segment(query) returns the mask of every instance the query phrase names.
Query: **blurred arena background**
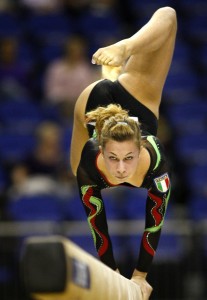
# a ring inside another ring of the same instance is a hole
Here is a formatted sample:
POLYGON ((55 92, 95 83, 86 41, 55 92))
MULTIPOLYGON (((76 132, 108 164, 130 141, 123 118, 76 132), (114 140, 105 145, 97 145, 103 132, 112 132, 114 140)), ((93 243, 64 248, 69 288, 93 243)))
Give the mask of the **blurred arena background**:
MULTIPOLYGON (((95 255, 92 239, 78 195, 75 181, 70 171, 69 157, 73 107, 79 93, 91 82, 99 78, 100 69, 90 64, 91 55, 97 48, 132 34, 144 25, 157 8, 168 5, 176 9, 178 21, 178 35, 171 69, 164 90, 159 125, 159 136, 167 150, 172 168, 173 189, 160 243, 148 278, 154 289, 151 299, 158 300, 207 300, 206 278, 207 274, 207 0, 176 0, 172 1, 156 0, 139 1, 135 0, 1 0, 0 7, 0 201, 0 300, 30 300, 23 287, 20 278, 19 262, 22 243, 25 237, 36 235, 61 234, 69 238, 90 253, 95 255)), ((144 224, 145 190, 135 191, 128 189, 115 189, 111 191, 104 191, 110 230, 115 247, 115 253, 124 276, 130 276, 130 268, 135 260, 144 224), (130 201, 131 205, 127 206, 125 201, 130 201)))

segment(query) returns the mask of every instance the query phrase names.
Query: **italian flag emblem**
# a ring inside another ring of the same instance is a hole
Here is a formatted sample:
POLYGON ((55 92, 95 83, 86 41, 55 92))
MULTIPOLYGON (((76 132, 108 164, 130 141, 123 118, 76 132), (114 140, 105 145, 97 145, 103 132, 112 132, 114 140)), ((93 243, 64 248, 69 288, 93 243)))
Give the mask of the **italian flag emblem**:
POLYGON ((158 190, 159 191, 163 193, 167 192, 169 188, 170 184, 170 180, 168 174, 169 173, 166 173, 161 176, 154 179, 155 184, 158 190))

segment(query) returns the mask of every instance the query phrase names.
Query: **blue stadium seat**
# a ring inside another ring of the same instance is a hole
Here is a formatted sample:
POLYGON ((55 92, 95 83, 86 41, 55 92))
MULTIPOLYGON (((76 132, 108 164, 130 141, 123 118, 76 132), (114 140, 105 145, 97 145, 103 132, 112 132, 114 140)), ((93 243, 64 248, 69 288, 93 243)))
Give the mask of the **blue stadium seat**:
POLYGON ((193 220, 193 221, 197 221, 206 220, 207 218, 207 196, 200 196, 200 197, 195 194, 193 195, 192 196, 190 200, 189 198, 188 208, 189 218, 193 220))
POLYGON ((86 13, 80 18, 79 23, 79 29, 82 34, 90 41, 89 50, 92 52, 96 50, 104 44, 106 43, 110 43, 110 41, 117 41, 121 36, 121 23, 119 19, 116 14, 109 10, 109 11, 102 13, 90 11, 86 13))
POLYGON ((183 33, 190 42, 194 43, 198 43, 202 44, 207 42, 207 21, 206 14, 202 14, 204 15, 194 15, 189 18, 183 22, 182 23, 182 29, 183 33))
POLYGON ((67 16, 62 12, 57 12, 55 13, 41 14, 35 13, 31 14, 25 22, 25 25, 29 34, 34 38, 36 42, 40 43, 40 45, 49 44, 58 44, 62 43, 65 39, 65 38, 69 36, 73 30, 73 27, 71 21, 68 16, 67 16))
POLYGON ((78 196, 77 192, 73 192, 75 193, 67 200, 69 201, 62 201, 61 208, 64 221, 65 220, 85 220, 87 219, 85 211, 79 195, 78 196))
POLYGON ((30 131, 36 127, 43 119, 42 112, 40 106, 36 103, 32 102, 30 98, 26 98, 24 99, 20 99, 19 101, 11 100, 3 101, 0 105, 0 119, 2 124, 8 129, 12 129, 16 131, 19 129, 19 131, 24 132, 32 132, 30 131))
POLYGON ((63 127, 63 133, 62 144, 62 148, 67 159, 68 161, 68 156, 70 152, 70 147, 72 135, 72 125, 68 125, 70 126, 63 127))
POLYGON ((199 85, 198 87, 199 82, 197 77, 193 70, 192 70, 187 73, 186 72, 185 77, 182 73, 178 74, 172 73, 169 72, 169 74, 166 80, 164 91, 165 94, 172 104, 177 103, 188 102, 195 99, 190 95, 198 95, 198 91, 199 85))
POLYGON ((11 219, 15 221, 54 221, 58 222, 58 221, 62 220, 62 213, 60 204, 60 200, 54 195, 48 194, 38 194, 36 195, 24 195, 14 199, 9 199, 7 207, 7 212, 11 219))
POLYGON ((182 136, 180 135, 190 134, 194 135, 198 134, 205 133, 207 128, 206 120, 207 112, 207 103, 204 98, 200 98, 199 97, 193 102, 194 101, 187 103, 177 103, 173 105, 172 105, 166 109, 166 114, 171 126, 172 126, 175 131, 177 135, 182 136))
POLYGON ((205 165, 199 165, 191 166, 188 170, 186 175, 186 179, 188 183, 189 190, 194 194, 192 195, 207 195, 207 189, 206 185, 207 181, 207 164, 205 165))
POLYGON ((141 219, 145 219, 146 205, 147 194, 147 190, 145 189, 129 188, 125 193, 125 197, 121 200, 125 203, 123 204, 124 210, 125 218, 130 220, 130 219, 134 220, 141 219))
POLYGON ((12 162, 22 160, 28 155, 31 154, 36 144, 36 140, 33 134, 24 134, 13 132, 7 132, 5 131, 0 133, 0 158, 3 160, 12 162))
POLYGON ((20 40, 19 41, 19 45, 17 56, 17 61, 21 64, 27 67, 31 67, 35 65, 36 62, 37 64, 37 54, 34 48, 28 42, 23 39, 22 39, 20 40))
POLYGON ((20 20, 17 15, 17 14, 10 12, 2 12, 4 11, 0 12, 0 37, 19 37, 21 36, 23 32, 23 28, 20 20))
POLYGON ((97 254, 94 244, 92 234, 91 236, 90 230, 88 235, 80 235, 82 234, 74 235, 67 236, 70 240, 76 244, 82 249, 88 253, 95 257, 98 257, 97 254))
POLYGON ((40 55, 41 61, 47 65, 53 61, 62 57, 63 53, 63 46, 64 45, 56 43, 58 44, 51 44, 53 45, 47 44, 42 46, 40 50, 40 55))
POLYGON ((173 1, 161 0, 149 0, 144 2, 142 1, 132 0, 128 0, 128 2, 130 6, 132 11, 136 13, 136 16, 140 16, 144 17, 146 16, 149 20, 149 16, 153 14, 158 8, 168 5, 169 6, 173 6, 173 1))
POLYGON ((181 259, 182 259, 185 254, 186 251, 184 242, 183 241, 183 237, 179 235, 173 234, 174 233, 170 234, 166 233, 168 234, 161 234, 161 235, 155 258, 155 261, 173 261, 175 262, 181 259))
POLYGON ((11 222, 18 222, 19 226, 17 229, 18 234, 16 238, 15 257, 18 261, 20 256, 22 252, 22 248, 25 238, 33 236, 45 236, 53 234, 59 234, 60 232, 59 222, 62 220, 62 213, 58 197, 50 194, 38 194, 34 195, 27 195, 19 197, 13 198, 9 198, 5 210, 11 222))
POLYGON ((106 189, 102 191, 102 194, 106 212, 107 218, 107 219, 111 220, 115 220, 122 219, 125 217, 125 208, 126 202, 125 204, 124 194, 125 192, 122 193, 122 190, 118 188, 114 188, 116 189, 106 189))
POLYGON ((184 0, 180 1, 177 1, 176 7, 177 6, 179 12, 186 17, 191 18, 195 17, 196 16, 202 16, 207 14, 207 4, 206 0, 196 0, 198 1, 190 0, 184 0))
MULTIPOLYGON (((207 164, 207 137, 206 133, 196 134, 191 133, 187 135, 178 137, 175 141, 175 146, 177 155, 181 158, 183 162, 190 166, 191 165, 202 165, 207 164)), ((192 127, 192 131, 194 130, 192 127)))

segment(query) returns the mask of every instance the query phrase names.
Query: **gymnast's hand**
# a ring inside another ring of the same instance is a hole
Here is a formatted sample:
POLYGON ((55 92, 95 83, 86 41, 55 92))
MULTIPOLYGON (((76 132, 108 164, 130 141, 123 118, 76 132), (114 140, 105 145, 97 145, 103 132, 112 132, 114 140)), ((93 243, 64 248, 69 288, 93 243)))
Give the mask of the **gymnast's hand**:
POLYGON ((93 54, 92 58, 92 62, 93 64, 102 65, 106 65, 116 67, 122 66, 127 58, 126 55, 126 48, 124 43, 119 42, 119 43, 114 44, 106 47, 100 48, 93 54))
POLYGON ((133 282, 139 285, 141 290, 142 296, 143 297, 142 300, 148 300, 151 294, 153 289, 150 285, 146 280, 146 273, 139 272, 136 270, 135 270, 131 279, 133 282))

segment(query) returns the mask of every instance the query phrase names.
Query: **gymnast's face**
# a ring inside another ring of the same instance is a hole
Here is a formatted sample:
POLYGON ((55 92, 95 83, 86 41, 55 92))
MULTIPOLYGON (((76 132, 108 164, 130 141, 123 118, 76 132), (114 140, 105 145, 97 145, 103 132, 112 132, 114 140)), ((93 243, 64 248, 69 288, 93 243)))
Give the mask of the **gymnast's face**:
POLYGON ((134 175, 137 169, 139 157, 139 150, 134 140, 119 142, 113 140, 109 140, 106 144, 104 148, 105 149, 101 149, 106 169, 111 178, 118 183, 126 182, 128 180, 134 175))

